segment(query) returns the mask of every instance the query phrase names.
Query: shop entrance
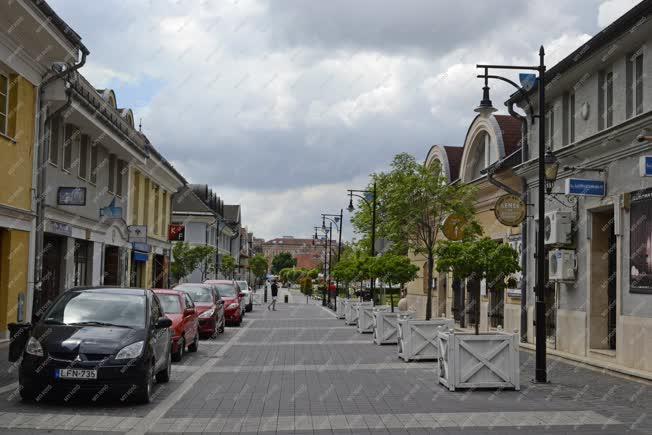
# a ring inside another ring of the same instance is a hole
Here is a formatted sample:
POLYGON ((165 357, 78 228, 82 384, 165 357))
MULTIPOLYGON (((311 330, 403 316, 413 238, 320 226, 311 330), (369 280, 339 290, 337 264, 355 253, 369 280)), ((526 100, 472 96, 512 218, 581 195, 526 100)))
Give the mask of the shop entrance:
POLYGON ((120 284, 120 248, 115 246, 106 246, 105 250, 104 263, 104 278, 103 283, 104 285, 119 286, 120 284))
POLYGON ((590 271, 591 275, 590 286, 590 348, 597 349, 616 350, 616 268, 617 260, 616 238, 614 228, 614 219, 613 208, 592 213, 591 252, 591 260, 590 271))
POLYGON ((153 256, 152 279, 152 288, 167 288, 165 268, 164 267, 164 256, 157 254, 153 256))
POLYGON ((44 306, 49 305, 48 301, 52 301, 63 289, 63 279, 64 273, 62 272, 64 267, 65 249, 66 238, 46 233, 44 236, 44 241, 42 259, 42 269, 41 292, 37 307, 35 307, 35 313, 44 306))

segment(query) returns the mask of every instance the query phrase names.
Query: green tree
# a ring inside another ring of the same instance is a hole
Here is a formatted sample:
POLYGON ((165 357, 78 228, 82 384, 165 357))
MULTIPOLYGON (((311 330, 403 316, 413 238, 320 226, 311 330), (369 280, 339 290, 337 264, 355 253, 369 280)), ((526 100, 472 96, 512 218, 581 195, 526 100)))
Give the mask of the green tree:
POLYGON ((377 222, 379 233, 391 241, 403 251, 409 250, 426 258, 427 266, 427 292, 426 319, 432 318, 432 286, 436 244, 440 237, 441 228, 447 216, 454 213, 466 218, 469 223, 467 232, 477 232, 479 228, 473 218, 474 187, 462 184, 449 184, 447 178, 437 163, 427 166, 417 162, 414 157, 406 153, 395 155, 389 172, 376 175, 375 179, 383 188, 378 190, 380 209, 380 216, 377 222))
POLYGON ((236 268, 236 262, 234 258, 230 255, 226 255, 221 259, 221 263, 220 265, 221 271, 226 277, 233 278, 233 274, 236 268))
POLYGON ((357 264, 355 260, 352 256, 348 256, 342 258, 338 263, 333 270, 333 275, 336 280, 342 283, 347 291, 347 296, 350 284, 355 280, 358 274, 357 268, 357 264))
POLYGON ((192 253, 192 248, 188 243, 182 242, 176 242, 173 244, 172 251, 173 261, 170 267, 172 275, 177 282, 180 281, 194 271, 197 266, 197 257, 192 253))
POLYGON ((383 282, 389 286, 390 290, 390 297, 392 312, 394 308, 394 291, 391 285, 398 284, 401 289, 406 283, 415 279, 419 271, 419 267, 413 264, 408 257, 391 253, 387 253, 380 257, 377 257, 373 265, 375 275, 379 277, 383 282))
MULTIPOLYGON (((492 289, 496 291, 504 291, 507 279, 511 274, 520 270, 518 262, 518 253, 510 246, 484 237, 477 239, 471 238, 463 241, 440 241, 436 246, 437 264, 437 270, 441 272, 452 272, 454 277, 461 280, 469 279, 486 280, 486 289, 492 289)), ((479 334, 479 326, 480 308, 479 301, 474 301, 474 308, 476 321, 475 332, 479 334)))
POLYGON ((258 254, 250 259, 249 263, 250 269, 254 275, 258 280, 262 280, 267 273, 269 266, 267 258, 260 254, 258 254))
POLYGON ((208 275, 216 270, 216 266, 215 262, 216 256, 216 248, 211 246, 205 245, 199 245, 191 248, 192 255, 194 255, 196 259, 196 269, 200 271, 201 275, 201 281, 208 279, 208 275))
POLYGON ((282 269, 287 268, 292 268, 296 266, 297 262, 296 258, 292 257, 292 255, 288 252, 281 252, 273 258, 272 263, 271 272, 274 274, 278 274, 282 269))

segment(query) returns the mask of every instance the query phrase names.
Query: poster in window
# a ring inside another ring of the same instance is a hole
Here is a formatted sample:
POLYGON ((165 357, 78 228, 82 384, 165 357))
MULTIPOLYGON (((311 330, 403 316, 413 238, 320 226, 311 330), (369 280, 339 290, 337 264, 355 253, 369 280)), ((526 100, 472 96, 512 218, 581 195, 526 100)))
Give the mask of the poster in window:
POLYGON ((630 292, 635 293, 652 293, 652 187, 632 193, 631 197, 630 220, 630 292))

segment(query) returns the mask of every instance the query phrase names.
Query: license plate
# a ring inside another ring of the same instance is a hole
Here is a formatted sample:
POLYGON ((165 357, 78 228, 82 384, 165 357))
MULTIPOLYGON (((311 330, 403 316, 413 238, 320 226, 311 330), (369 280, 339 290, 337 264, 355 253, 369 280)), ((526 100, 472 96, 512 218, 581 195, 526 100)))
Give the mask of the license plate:
POLYGON ((55 373, 55 378, 68 379, 97 379, 97 370, 89 369, 58 369, 55 373))

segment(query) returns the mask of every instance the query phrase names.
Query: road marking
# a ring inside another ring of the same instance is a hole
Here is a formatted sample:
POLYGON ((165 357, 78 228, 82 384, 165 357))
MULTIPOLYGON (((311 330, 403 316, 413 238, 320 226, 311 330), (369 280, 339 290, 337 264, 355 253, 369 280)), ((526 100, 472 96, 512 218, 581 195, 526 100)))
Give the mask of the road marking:
POLYGON ((356 344, 374 344, 372 340, 342 340, 338 341, 332 340, 306 341, 290 341, 268 342, 243 342, 232 344, 235 346, 264 346, 268 347, 270 346, 293 345, 333 345, 356 344))
POLYGON ((331 310, 323 306, 320 307, 320 308, 325 311, 329 314, 337 319, 337 314, 331 310))
POLYGON ((165 413, 175 405, 208 371, 220 361, 222 356, 233 346, 235 342, 257 319, 252 319, 222 346, 213 354, 211 358, 202 365, 188 378, 169 396, 160 403, 153 409, 134 427, 126 435, 143 435, 162 418, 165 413))

